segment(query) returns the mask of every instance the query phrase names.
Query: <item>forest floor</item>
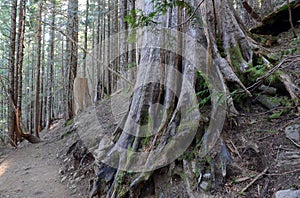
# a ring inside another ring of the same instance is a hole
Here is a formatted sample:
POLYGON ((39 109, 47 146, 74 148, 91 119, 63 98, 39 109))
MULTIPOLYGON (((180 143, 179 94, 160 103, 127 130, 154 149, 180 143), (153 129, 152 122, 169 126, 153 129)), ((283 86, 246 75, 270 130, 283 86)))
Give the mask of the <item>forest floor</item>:
POLYGON ((41 133, 41 138, 45 141, 38 144, 31 144, 25 141, 18 145, 18 149, 6 148, 0 148, 0 198, 25 198, 48 197, 71 197, 72 192, 65 184, 61 183, 61 179, 59 176, 60 162, 57 156, 60 149, 64 147, 63 141, 57 139, 59 134, 54 132, 56 130, 51 130, 46 133, 41 133))

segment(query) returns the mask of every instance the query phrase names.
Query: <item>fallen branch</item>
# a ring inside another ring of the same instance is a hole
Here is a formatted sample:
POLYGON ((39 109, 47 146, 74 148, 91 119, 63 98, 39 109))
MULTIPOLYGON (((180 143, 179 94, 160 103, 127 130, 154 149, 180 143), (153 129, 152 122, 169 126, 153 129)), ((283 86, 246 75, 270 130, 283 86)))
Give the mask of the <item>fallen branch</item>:
MULTIPOLYGON (((262 84, 264 80, 274 73, 276 71, 280 69, 288 67, 295 63, 300 62, 300 55, 296 55, 294 56, 286 57, 278 64, 267 72, 265 75, 259 78, 257 78, 255 83, 248 87, 247 86, 247 90, 251 90, 252 91, 262 84), (287 63, 290 63, 284 67, 282 66, 287 63)), ((294 90, 296 87, 297 86, 293 83, 292 82, 288 75, 284 74, 281 74, 280 77, 281 82, 285 85, 285 87, 289 93, 291 97, 296 105, 297 107, 299 104, 298 98, 297 96, 294 92, 294 90)), ((300 108, 298 107, 297 109, 299 113, 300 112, 300 108)), ((242 91, 238 93, 242 93, 245 91, 242 91)))
POLYGON ((241 190, 241 193, 245 192, 248 188, 254 184, 258 179, 266 173, 269 168, 268 167, 264 169, 264 171, 259 174, 245 187, 241 190))
POLYGON ((284 129, 285 128, 290 125, 294 123, 300 119, 300 117, 298 117, 288 122, 282 126, 280 127, 279 131, 283 131, 284 129))
POLYGON ((293 170, 281 173, 273 173, 267 174, 265 175, 272 176, 279 176, 288 174, 298 172, 300 172, 300 169, 297 169, 293 170))
POLYGON ((300 148, 300 145, 293 140, 292 138, 288 137, 287 137, 296 147, 300 148))
POLYGON ((236 183, 238 183, 246 181, 254 177, 253 174, 252 176, 248 176, 240 178, 237 178, 233 181, 236 183))
POLYGON ((299 89, 298 88, 292 81, 290 77, 286 74, 282 74, 279 76, 281 81, 284 85, 286 89, 294 103, 294 104, 299 107, 297 107, 298 113, 300 113, 299 101, 299 97, 296 95, 295 90, 299 89))

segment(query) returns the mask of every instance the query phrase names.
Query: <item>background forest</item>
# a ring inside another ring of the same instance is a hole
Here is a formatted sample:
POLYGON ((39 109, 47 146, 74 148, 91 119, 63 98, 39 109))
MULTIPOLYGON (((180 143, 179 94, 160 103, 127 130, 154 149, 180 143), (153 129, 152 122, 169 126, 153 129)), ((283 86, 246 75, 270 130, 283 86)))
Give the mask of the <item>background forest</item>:
MULTIPOLYGON (((271 166, 265 164, 253 165, 263 159, 264 154, 259 153, 253 140, 247 140, 247 136, 262 140, 275 137, 278 133, 273 131, 279 129, 283 130, 295 121, 300 112, 299 101, 300 5, 299 1, 279 0, 201 0, 66 0, 0 0, 0 91, 0 138, 3 145, 9 144, 16 149, 25 138, 31 143, 39 143, 44 140, 39 135, 47 133, 58 120, 63 120, 64 124, 61 130, 86 131, 90 137, 88 145, 83 141, 87 148, 77 159, 80 167, 91 149, 99 145, 99 152, 90 157, 98 163, 93 175, 98 175, 88 187, 83 188, 92 196, 103 193, 114 197, 143 196, 144 186, 156 186, 150 183, 154 181, 162 167, 168 166, 171 161, 177 159, 168 169, 185 182, 184 196, 194 197, 203 196, 198 187, 206 192, 210 190, 211 185, 217 189, 213 193, 231 196, 237 190, 230 186, 225 190, 227 179, 233 175, 265 174, 271 166), (89 118, 84 110, 93 105, 100 123, 104 120, 108 131, 113 129, 109 139, 103 144, 92 131, 94 125, 90 125, 90 129, 84 128, 89 118), (172 150, 172 139, 189 138, 193 134, 187 152, 177 153, 172 150), (202 173, 214 166, 218 167, 222 179, 215 182, 214 176, 209 176, 213 182, 203 186, 202 173), (120 97, 120 93, 126 93, 126 102, 119 101, 108 110, 105 105, 108 99, 120 97), (106 116, 114 106, 118 124, 106 116), (150 155, 154 149, 162 150, 161 161, 150 155), (104 155, 114 162, 108 165, 96 155, 104 155), (268 135, 257 134, 252 124, 259 126, 268 135), (141 171, 140 162, 137 158, 143 158, 146 164, 141 171), (201 168, 197 169, 194 161, 199 159, 201 168), (227 165, 233 167, 238 173, 229 169, 229 177, 227 165), (140 151, 151 153, 146 156, 140 155, 140 151), (220 156, 217 161, 215 166, 213 160, 216 156, 220 156), (154 135, 154 131, 158 131, 163 135, 154 135), (232 158, 246 161, 238 163, 232 158), (101 146, 105 147, 104 151, 100 150, 101 146), (245 134, 239 135, 243 129, 245 134)), ((262 197, 274 192, 265 181, 261 186, 267 188, 260 191, 257 196, 262 197)), ((67 153, 75 152, 73 145, 79 145, 78 140, 67 145, 67 153)), ((252 183, 239 191, 240 196, 249 189, 253 193, 252 185, 258 178, 252 183)), ((299 148, 300 139, 292 139, 290 145, 299 148)), ((239 183, 244 181, 231 179, 232 183, 239 183)), ((297 162, 293 169, 300 171, 297 162)), ((253 178, 244 176, 245 181, 253 178)), ((269 153, 265 148, 261 153, 269 153)), ((175 194, 181 192, 171 189, 175 194)), ((161 194, 166 194, 161 188, 161 194)), ((276 186, 275 182, 269 185, 276 186)))

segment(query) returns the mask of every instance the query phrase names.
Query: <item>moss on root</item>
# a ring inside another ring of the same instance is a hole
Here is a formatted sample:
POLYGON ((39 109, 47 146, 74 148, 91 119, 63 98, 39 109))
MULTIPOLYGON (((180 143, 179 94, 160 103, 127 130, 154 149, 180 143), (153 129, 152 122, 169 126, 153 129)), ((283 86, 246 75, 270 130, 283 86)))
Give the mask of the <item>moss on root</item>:
POLYGON ((239 74, 241 63, 242 62, 244 61, 241 50, 239 45, 235 45, 237 46, 231 47, 229 48, 230 60, 232 66, 238 74, 239 74))
MULTIPOLYGON (((257 79, 265 75, 266 75, 269 70, 266 65, 257 65, 255 66, 250 68, 246 70, 247 82, 252 83, 256 82, 256 78, 257 79)), ((280 71, 277 71, 275 72, 264 80, 264 83, 271 85, 275 85, 279 83, 281 83, 280 78, 281 77, 279 77, 281 73, 280 71)))

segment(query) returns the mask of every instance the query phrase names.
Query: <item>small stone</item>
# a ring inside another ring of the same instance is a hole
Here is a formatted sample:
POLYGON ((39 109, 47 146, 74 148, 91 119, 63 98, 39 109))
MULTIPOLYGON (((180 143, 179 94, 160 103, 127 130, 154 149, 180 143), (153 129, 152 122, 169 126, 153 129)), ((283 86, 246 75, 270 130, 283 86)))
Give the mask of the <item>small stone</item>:
POLYGON ((78 173, 79 172, 75 172, 73 175, 73 178, 77 178, 76 177, 78 173))
POLYGON ((200 183, 200 188, 201 188, 206 191, 206 189, 207 191, 209 187, 209 183, 205 181, 204 181, 200 183))
POLYGON ((211 173, 205 173, 203 176, 203 178, 210 179, 211 177, 211 173))
POLYGON ((75 187, 73 190, 72 188, 72 192, 74 195, 77 191, 77 189, 75 187))
POLYGON ((287 189, 289 190, 285 190, 277 191, 275 194, 275 198, 299 198, 300 196, 300 190, 295 190, 287 189))
POLYGON ((64 175, 64 170, 63 169, 59 169, 59 172, 57 172, 61 175, 64 175))
POLYGON ((31 167, 27 167, 22 170, 26 171, 28 170, 31 169, 31 167))
POLYGON ((74 166, 70 166, 68 169, 68 171, 71 171, 75 169, 75 167, 74 166))
POLYGON ((82 178, 79 177, 75 178, 75 182, 79 182, 81 179, 82 178))
POLYGON ((63 183, 67 178, 67 176, 65 176, 61 179, 61 183, 63 183))
POLYGON ((297 143, 300 143, 300 125, 298 124, 294 124, 296 125, 291 125, 285 128, 285 133, 287 137, 293 140, 297 143))

